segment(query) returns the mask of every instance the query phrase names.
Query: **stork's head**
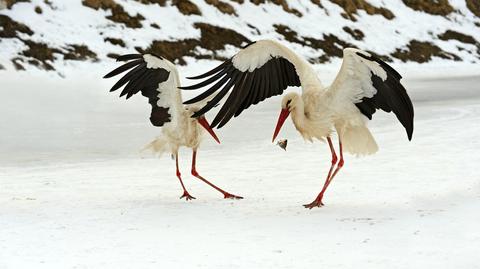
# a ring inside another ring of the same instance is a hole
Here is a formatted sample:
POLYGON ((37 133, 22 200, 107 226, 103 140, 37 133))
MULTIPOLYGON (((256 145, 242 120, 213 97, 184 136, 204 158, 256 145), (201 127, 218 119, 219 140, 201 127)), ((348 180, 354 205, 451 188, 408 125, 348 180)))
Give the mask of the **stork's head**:
POLYGON ((290 114, 290 113, 296 106, 298 102, 299 95, 297 93, 291 92, 293 93, 289 93, 283 97, 281 104, 281 110, 277 123, 273 136, 272 141, 273 142, 277 136, 286 119, 287 119, 290 114))
POLYGON ((189 118, 194 120, 195 121, 205 129, 213 138, 216 142, 220 144, 220 141, 215 133, 206 119, 204 115, 202 115, 196 118, 190 118, 192 115, 200 109, 200 107, 198 107, 190 105, 191 106, 185 106, 185 110, 186 109, 188 113, 187 113, 189 118))

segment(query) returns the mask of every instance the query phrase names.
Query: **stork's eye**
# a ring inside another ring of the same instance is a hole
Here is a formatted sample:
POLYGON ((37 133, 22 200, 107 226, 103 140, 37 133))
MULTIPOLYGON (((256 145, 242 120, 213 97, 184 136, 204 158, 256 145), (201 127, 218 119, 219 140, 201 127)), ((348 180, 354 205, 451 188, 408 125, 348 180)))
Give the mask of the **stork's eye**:
POLYGON ((290 102, 291 104, 291 99, 289 100, 288 100, 286 104, 286 105, 288 109, 290 102))

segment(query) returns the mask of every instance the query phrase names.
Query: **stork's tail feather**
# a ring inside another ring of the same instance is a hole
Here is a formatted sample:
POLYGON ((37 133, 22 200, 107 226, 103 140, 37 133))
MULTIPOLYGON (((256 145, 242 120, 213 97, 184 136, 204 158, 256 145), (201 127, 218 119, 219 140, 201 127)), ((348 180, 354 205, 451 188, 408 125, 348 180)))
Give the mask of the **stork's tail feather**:
POLYGON ((164 153, 168 151, 169 153, 171 150, 168 141, 165 137, 161 136, 160 136, 156 138, 151 142, 141 149, 141 153, 148 151, 158 156, 159 157, 164 153))
POLYGON ((349 127, 343 130, 341 135, 343 150, 352 154, 357 155, 368 155, 373 154, 378 151, 378 146, 376 142, 368 128, 364 126, 357 126, 353 127, 349 127))

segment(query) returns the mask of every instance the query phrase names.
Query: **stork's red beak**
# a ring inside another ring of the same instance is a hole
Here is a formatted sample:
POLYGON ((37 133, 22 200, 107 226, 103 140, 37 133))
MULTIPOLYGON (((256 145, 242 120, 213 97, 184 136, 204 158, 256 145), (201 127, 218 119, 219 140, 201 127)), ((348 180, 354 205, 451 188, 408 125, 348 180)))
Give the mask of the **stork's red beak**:
POLYGON ((200 125, 205 128, 208 132, 215 140, 216 141, 220 144, 220 142, 218 138, 211 127, 210 126, 210 125, 204 116, 202 116, 197 119, 200 125))
POLYGON ((288 117, 290 113, 291 112, 287 109, 289 108, 284 108, 286 109, 282 109, 279 116, 275 130, 273 136, 272 141, 273 143, 285 121, 288 117))

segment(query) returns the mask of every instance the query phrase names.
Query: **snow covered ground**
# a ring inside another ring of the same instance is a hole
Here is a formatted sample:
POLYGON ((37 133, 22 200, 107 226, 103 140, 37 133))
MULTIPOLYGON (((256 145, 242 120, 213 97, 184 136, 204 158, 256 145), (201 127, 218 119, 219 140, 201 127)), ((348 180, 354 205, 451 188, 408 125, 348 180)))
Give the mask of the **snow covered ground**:
POLYGON ((244 196, 245 200, 223 200, 221 195, 189 175, 190 151, 181 151, 181 165, 187 187, 196 200, 187 202, 179 199, 181 190, 174 173, 174 163, 167 155, 159 159, 137 153, 159 131, 148 123, 149 107, 143 97, 137 96, 127 102, 106 91, 113 81, 100 81, 97 77, 82 76, 77 79, 33 78, 23 73, 2 72, 0 76, 0 206, 0 269, 42 268, 312 268, 479 268, 478 255, 480 248, 480 172, 477 167, 480 162, 478 134, 480 130, 480 76, 404 81, 416 108, 414 139, 409 143, 403 129, 393 115, 377 112, 370 126, 381 149, 376 155, 362 158, 347 155, 345 167, 332 184, 325 198, 326 207, 309 210, 300 206, 314 199, 322 184, 329 165, 329 151, 324 143, 305 143, 288 122, 279 138, 289 138, 287 152, 270 143, 279 108, 279 98, 274 98, 243 114, 224 129, 217 131, 223 144, 217 146, 207 136, 199 157, 198 170, 207 178, 235 194, 244 196))

